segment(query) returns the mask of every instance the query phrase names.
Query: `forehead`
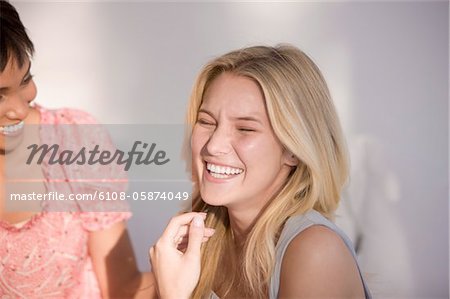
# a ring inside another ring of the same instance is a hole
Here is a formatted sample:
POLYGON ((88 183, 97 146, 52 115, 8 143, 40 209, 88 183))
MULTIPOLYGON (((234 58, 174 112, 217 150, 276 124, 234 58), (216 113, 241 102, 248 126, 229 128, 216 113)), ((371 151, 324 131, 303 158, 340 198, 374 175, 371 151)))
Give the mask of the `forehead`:
POLYGON ((30 60, 27 56, 25 59, 18 59, 21 57, 13 51, 9 51, 6 64, 5 63, 4 69, 0 71, 0 73, 2 73, 6 71, 19 70, 27 70, 30 64, 30 60))
POLYGON ((201 107, 215 113, 225 113, 237 116, 246 115, 255 115, 266 116, 266 110, 264 96, 260 87, 254 80, 247 77, 237 75, 229 73, 223 73, 213 80, 210 84, 205 93, 201 107))
POLYGON ((0 87, 7 87, 21 82, 23 78, 27 73, 31 66, 31 62, 27 59, 21 66, 15 57, 11 56, 8 61, 6 65, 4 70, 0 74, 0 87))

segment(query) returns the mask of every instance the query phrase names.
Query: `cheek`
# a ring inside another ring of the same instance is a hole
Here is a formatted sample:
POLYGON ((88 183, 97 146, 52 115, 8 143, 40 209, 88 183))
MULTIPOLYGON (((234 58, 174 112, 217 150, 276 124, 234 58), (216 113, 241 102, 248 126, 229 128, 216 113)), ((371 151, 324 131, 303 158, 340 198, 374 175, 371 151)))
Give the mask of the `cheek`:
POLYGON ((244 163, 244 164, 251 163, 252 160, 256 160, 260 157, 261 153, 262 146, 261 142, 257 139, 251 138, 247 138, 247 139, 239 141, 240 142, 235 142, 233 147, 234 147, 237 154, 244 163))
POLYGON ((191 170, 192 180, 198 183, 201 179, 203 167, 203 160, 201 154, 204 147, 209 137, 206 133, 201 130, 194 128, 191 138, 191 153, 192 155, 191 160, 192 166, 191 170))
POLYGON ((248 138, 239 142, 235 144, 235 148, 237 153, 242 161, 246 164, 246 167, 251 167, 255 166, 260 170, 263 164, 269 167, 273 167, 280 164, 282 152, 281 146, 274 140, 268 138, 262 137, 264 138, 248 138))
POLYGON ((208 135, 204 132, 198 128, 194 127, 193 134, 192 132, 191 140, 192 158, 195 159, 199 157, 202 150, 208 139, 208 135))
POLYGON ((33 80, 31 81, 30 81, 23 91, 23 95, 22 98, 28 102, 30 102, 35 99, 35 98, 37 94, 37 89, 35 84, 33 80))
POLYGON ((35 96, 36 98, 37 93, 37 89, 36 85, 34 81, 31 82, 32 87, 31 100, 34 100, 35 96))

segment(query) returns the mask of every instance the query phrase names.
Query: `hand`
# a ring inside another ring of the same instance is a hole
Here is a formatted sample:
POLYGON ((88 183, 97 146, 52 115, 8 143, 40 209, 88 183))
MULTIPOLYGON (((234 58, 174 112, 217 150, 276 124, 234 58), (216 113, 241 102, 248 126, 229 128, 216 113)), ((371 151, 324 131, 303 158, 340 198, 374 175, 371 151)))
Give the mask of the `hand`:
POLYGON ((189 298, 197 284, 200 276, 201 264, 201 253, 200 251, 202 242, 206 242, 214 233, 214 229, 204 228, 204 220, 206 217, 206 213, 202 213, 190 212, 172 218, 162 235, 155 245, 151 248, 149 254, 153 272, 155 276, 158 291, 160 298, 167 299, 177 298, 175 299, 189 298))

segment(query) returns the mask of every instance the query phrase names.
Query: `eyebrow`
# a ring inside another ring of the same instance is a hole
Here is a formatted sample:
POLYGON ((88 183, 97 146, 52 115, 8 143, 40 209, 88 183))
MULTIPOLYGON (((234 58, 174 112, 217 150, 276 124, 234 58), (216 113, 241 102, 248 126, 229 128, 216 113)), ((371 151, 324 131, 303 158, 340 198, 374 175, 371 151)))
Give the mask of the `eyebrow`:
MULTIPOLYGON (((29 61, 29 65, 27 71, 23 77, 22 78, 21 82, 23 82, 23 81, 30 73, 31 65, 31 61, 29 61)), ((0 92, 4 92, 9 90, 11 88, 9 87, 0 87, 0 92)))
POLYGON ((213 114, 210 112, 202 108, 200 108, 197 114, 197 115, 202 112, 207 114, 214 118, 213 114))
MULTIPOLYGON (((262 122, 258 119, 254 117, 250 116, 243 116, 241 117, 234 117, 233 120, 244 121, 251 121, 256 122, 262 124, 262 122)), ((210 112, 202 108, 203 109, 199 109, 198 113, 202 112, 207 114, 214 118, 213 114, 210 112)))
POLYGON ((261 121, 258 119, 254 117, 249 116, 247 117, 238 117, 234 118, 234 119, 242 121, 251 121, 256 122, 261 124, 261 121))

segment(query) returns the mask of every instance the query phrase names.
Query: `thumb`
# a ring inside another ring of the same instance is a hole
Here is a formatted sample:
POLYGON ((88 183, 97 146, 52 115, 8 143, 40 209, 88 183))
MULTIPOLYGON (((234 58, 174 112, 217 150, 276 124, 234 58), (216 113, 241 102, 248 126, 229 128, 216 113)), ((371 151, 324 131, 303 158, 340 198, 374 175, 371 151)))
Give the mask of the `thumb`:
POLYGON ((189 230, 189 239, 187 248, 186 253, 188 255, 199 255, 203 237, 204 235, 204 222, 203 218, 199 215, 195 216, 190 225, 189 230))

